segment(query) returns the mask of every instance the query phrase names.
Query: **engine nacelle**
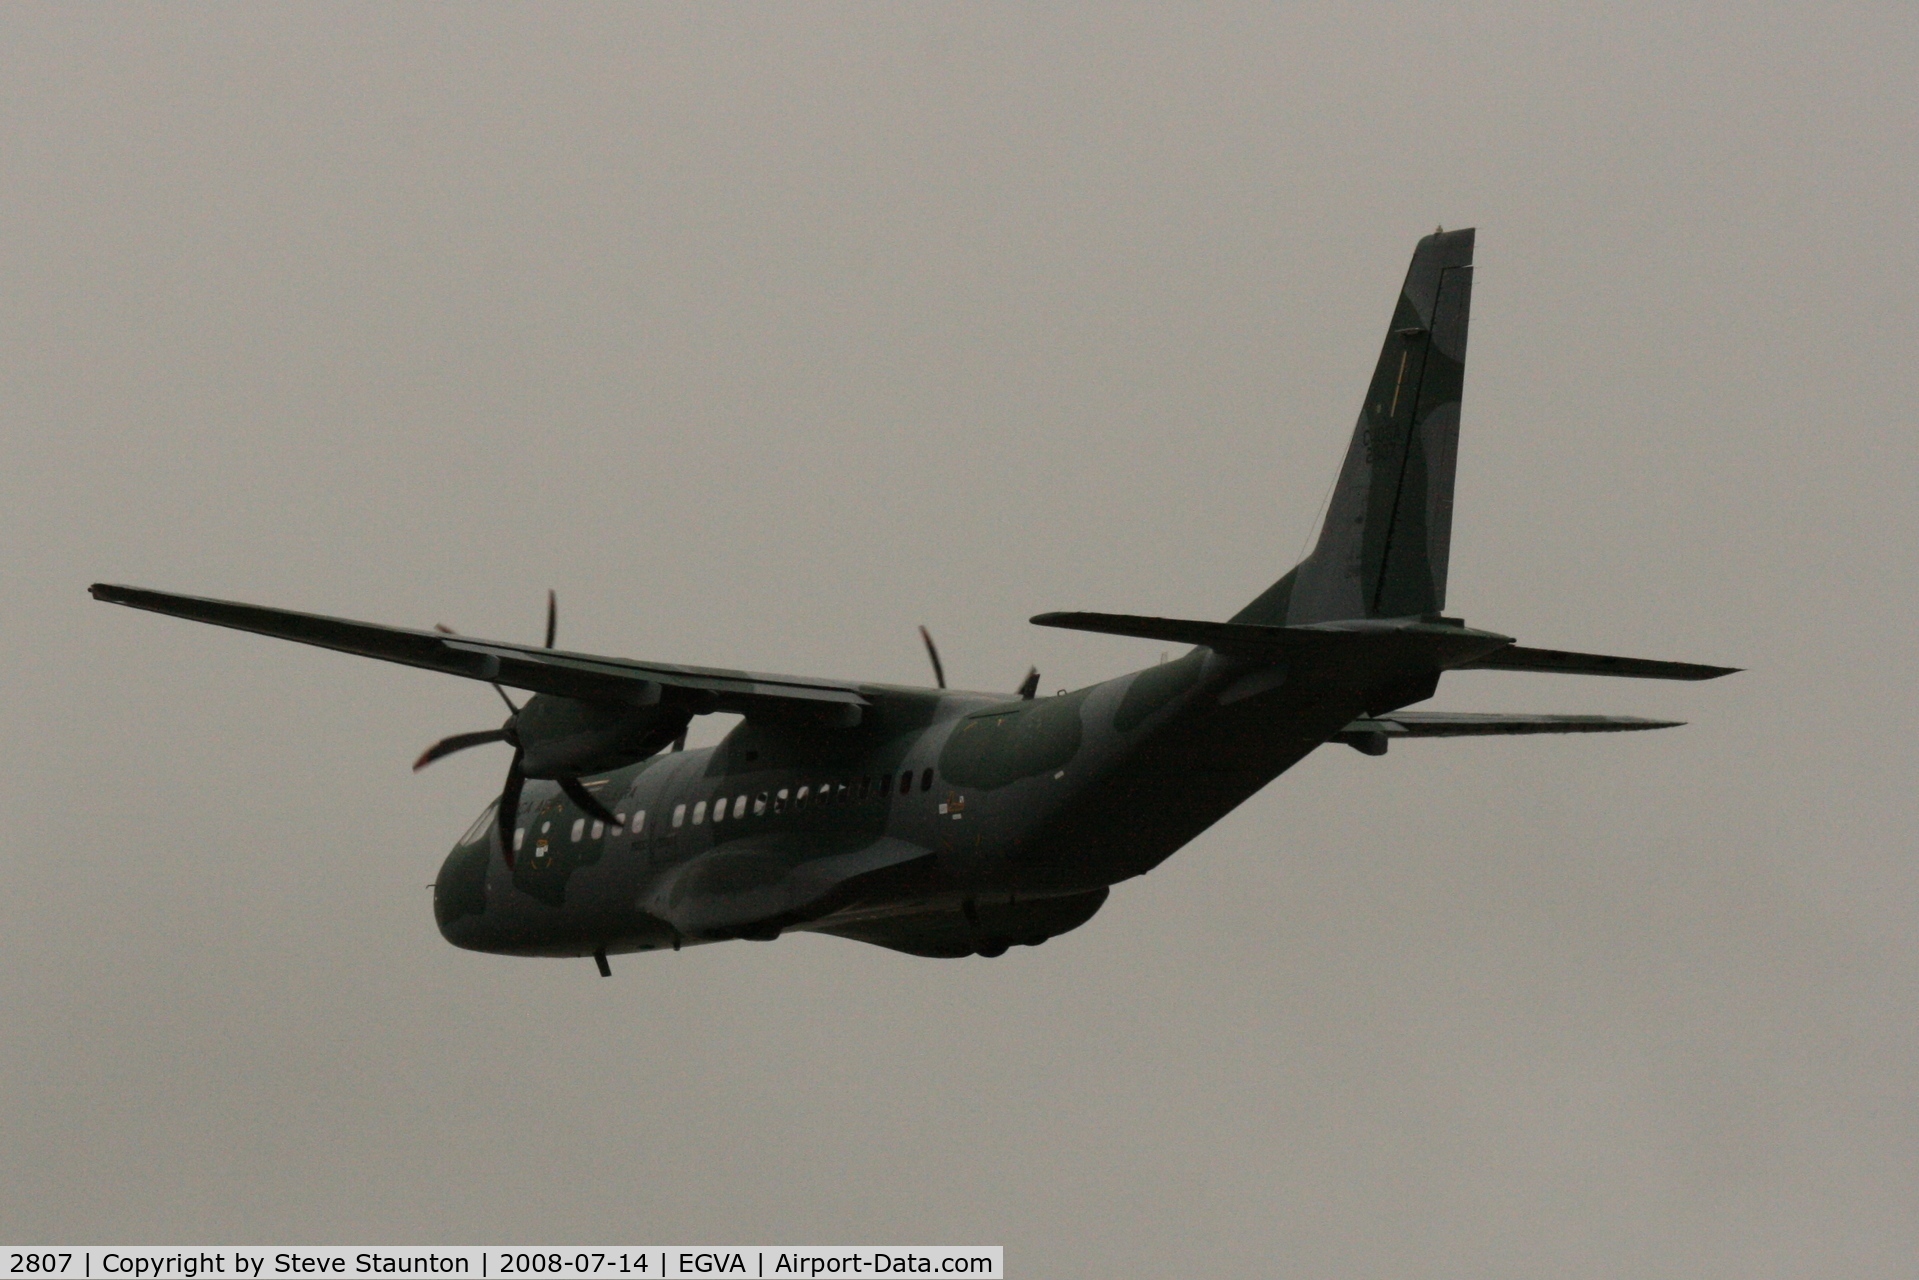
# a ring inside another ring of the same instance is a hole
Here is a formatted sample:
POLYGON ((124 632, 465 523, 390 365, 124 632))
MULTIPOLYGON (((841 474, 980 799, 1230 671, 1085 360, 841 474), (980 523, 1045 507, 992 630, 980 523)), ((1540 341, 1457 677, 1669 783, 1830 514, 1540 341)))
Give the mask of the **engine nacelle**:
POLYGON ((685 730, 692 713, 660 702, 638 706, 537 694, 508 723, 508 729, 522 751, 522 772, 529 778, 557 778, 606 772, 646 759, 673 742, 685 730))

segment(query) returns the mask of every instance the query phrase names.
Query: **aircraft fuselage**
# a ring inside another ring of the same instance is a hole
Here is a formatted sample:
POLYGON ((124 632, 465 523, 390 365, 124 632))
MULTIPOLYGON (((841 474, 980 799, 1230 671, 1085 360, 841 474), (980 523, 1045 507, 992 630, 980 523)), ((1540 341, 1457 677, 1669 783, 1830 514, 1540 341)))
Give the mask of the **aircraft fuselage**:
POLYGON ((1340 681, 1288 682, 1286 670, 1202 650, 1074 692, 1027 700, 959 692, 864 686, 874 707, 857 729, 805 729, 743 721, 716 747, 664 754, 587 781, 597 798, 622 821, 612 828, 577 809, 552 783, 530 783, 520 806, 514 867, 507 867, 489 810, 447 857, 435 887, 435 914, 448 941, 470 949, 524 955, 583 955, 662 949, 733 937, 770 938, 787 928, 883 936, 889 919, 950 920, 950 955, 1039 941, 1092 915, 1110 885, 1149 870, 1351 720, 1366 698, 1340 681), (796 902, 783 923, 763 892, 816 862, 848 884, 839 897, 796 902), (689 925, 674 909, 694 892, 738 898, 743 927, 722 917, 689 925), (875 861, 847 876, 834 858, 875 861))

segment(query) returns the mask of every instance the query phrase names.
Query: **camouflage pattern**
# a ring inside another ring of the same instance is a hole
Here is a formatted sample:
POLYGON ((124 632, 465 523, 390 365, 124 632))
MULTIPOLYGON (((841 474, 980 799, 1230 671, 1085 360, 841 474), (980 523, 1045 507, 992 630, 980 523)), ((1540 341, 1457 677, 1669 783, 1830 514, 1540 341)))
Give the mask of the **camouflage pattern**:
POLYGON ((1515 647, 1511 638, 1442 618, 1469 294, 1472 231, 1427 236, 1416 251, 1315 552, 1228 623, 1087 613, 1041 615, 1035 622, 1193 644, 1182 658, 1059 695, 969 693, 687 667, 472 640, 125 587, 94 586, 96 598, 532 690, 537 696, 508 723, 532 781, 503 793, 511 813, 484 812, 445 860, 434 890, 434 915, 445 938, 463 948, 514 955, 597 957, 732 939, 770 940, 792 930, 817 931, 927 957, 992 956, 1075 929, 1102 908, 1112 886, 1153 868, 1306 754, 1331 741, 1380 755, 1394 738, 1644 729, 1671 723, 1612 717, 1482 716, 1398 710, 1432 693, 1443 671, 1470 666, 1700 679, 1728 670, 1515 647), (734 711, 744 719, 717 747, 657 754, 694 714, 734 711))

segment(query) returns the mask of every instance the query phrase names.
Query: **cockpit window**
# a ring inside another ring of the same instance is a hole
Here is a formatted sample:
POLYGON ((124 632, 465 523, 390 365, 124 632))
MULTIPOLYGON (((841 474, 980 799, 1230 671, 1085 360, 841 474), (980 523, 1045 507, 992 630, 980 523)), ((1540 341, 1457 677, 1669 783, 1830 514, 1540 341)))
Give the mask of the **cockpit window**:
POLYGON ((472 844, 484 838, 488 828, 491 824, 499 802, 496 798, 484 810, 462 837, 458 843, 462 845, 472 844))

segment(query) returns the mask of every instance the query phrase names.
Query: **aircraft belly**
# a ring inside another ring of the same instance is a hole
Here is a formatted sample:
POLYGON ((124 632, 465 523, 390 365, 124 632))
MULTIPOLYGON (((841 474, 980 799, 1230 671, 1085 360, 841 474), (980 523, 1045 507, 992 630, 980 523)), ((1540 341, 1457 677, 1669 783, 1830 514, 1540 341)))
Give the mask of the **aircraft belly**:
POLYGON ((935 854, 924 846, 895 837, 831 836, 775 832, 726 842, 691 859, 653 882, 639 904, 648 916, 664 921, 685 937, 706 939, 775 937, 782 929, 818 918, 855 902, 924 893, 938 884, 935 854))
POLYGON ((804 926, 809 931, 824 933, 927 958, 959 958, 973 955, 996 956, 1016 945, 1035 946, 1086 923, 1106 901, 1109 891, 1103 887, 1088 892, 1023 899, 1010 895, 974 896, 901 904, 890 909, 848 912, 804 926))

